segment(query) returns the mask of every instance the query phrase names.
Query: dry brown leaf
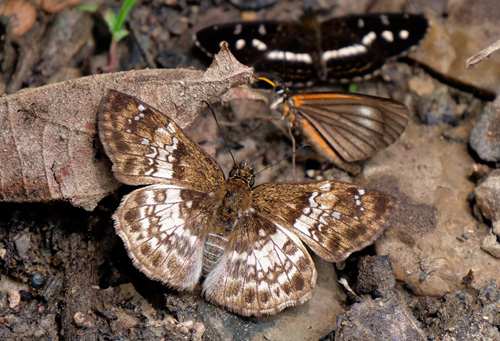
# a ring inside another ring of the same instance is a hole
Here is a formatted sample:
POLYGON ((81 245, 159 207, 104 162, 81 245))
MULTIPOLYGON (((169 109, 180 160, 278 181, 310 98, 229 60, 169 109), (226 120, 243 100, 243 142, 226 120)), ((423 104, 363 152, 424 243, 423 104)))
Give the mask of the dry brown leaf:
POLYGON ((115 89, 137 97, 170 116, 182 127, 189 125, 204 107, 202 101, 215 102, 229 89, 235 86, 252 82, 256 79, 251 69, 239 63, 225 45, 206 72, 183 69, 161 69, 132 71, 90 76, 34 89, 28 89, 0 99, 0 175, 0 201, 11 202, 31 202, 61 200, 68 200, 74 205, 91 211, 101 199, 116 189, 120 185, 112 178, 110 163, 99 150, 96 134, 96 111, 100 101, 107 89, 115 89))
POLYGON ((32 5, 26 1, 20 0, 12 0, 5 3, 0 3, 0 16, 4 16, 8 18, 10 28, 13 35, 19 36, 23 35, 31 29, 36 19, 36 12, 32 5))
POLYGON ((55 13, 63 9, 68 7, 72 7, 78 5, 83 1, 80 0, 42 0, 41 2, 43 10, 49 13, 55 13))

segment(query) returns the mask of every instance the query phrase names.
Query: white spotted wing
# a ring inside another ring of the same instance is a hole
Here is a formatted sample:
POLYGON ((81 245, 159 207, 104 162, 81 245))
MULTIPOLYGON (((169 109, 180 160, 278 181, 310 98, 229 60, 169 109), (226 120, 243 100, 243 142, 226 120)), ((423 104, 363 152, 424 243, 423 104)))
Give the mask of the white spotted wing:
POLYGON ((218 164, 189 139, 170 118, 136 98, 116 91, 109 91, 100 106, 98 114, 99 136, 106 152, 112 161, 115 174, 120 181, 133 185, 151 185, 135 190, 125 197, 114 215, 116 231, 123 241, 136 267, 150 277, 180 290, 191 290, 204 276, 203 290, 208 300, 238 314, 247 316, 277 313, 286 307, 301 304, 312 296, 317 276, 313 263, 301 240, 306 243, 320 256, 331 261, 343 260, 352 252, 369 244, 380 234, 394 202, 394 198, 373 191, 363 190, 353 185, 331 182, 267 184, 251 189, 254 179, 253 168, 244 162, 236 166, 226 181, 218 164))

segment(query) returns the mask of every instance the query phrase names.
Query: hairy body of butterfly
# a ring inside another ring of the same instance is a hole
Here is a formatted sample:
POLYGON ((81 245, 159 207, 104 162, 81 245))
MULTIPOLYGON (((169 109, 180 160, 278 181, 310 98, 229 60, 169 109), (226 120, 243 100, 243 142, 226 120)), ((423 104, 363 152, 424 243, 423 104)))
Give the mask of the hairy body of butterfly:
POLYGON ((135 190, 125 197, 113 217, 117 233, 122 239, 135 266, 149 277, 180 290, 190 290, 205 276, 202 287, 207 300, 235 313, 247 316, 277 313, 287 307, 303 303, 312 296, 317 275, 313 262, 302 242, 306 244, 323 259, 334 262, 344 260, 349 254, 370 244, 379 236, 395 202, 393 197, 352 185, 333 181, 266 184, 253 187, 254 175, 252 167, 243 162, 235 166, 226 180, 220 166, 183 133, 173 121, 159 111, 131 96, 111 90, 102 101, 98 113, 99 136, 106 153, 113 163, 114 175, 122 182, 132 185, 151 185, 135 190))
POLYGON ((354 15, 329 19, 323 22, 318 22, 315 16, 306 11, 301 23, 264 21, 250 22, 237 22, 210 26, 197 31, 195 44, 210 57, 219 50, 222 41, 227 41, 231 51, 238 60, 244 64, 254 66, 257 71, 271 72, 285 80, 294 82, 336 80, 346 81, 369 75, 382 66, 388 58, 399 55, 418 43, 424 36, 429 25, 425 17, 419 15, 392 13, 360 15, 354 15))

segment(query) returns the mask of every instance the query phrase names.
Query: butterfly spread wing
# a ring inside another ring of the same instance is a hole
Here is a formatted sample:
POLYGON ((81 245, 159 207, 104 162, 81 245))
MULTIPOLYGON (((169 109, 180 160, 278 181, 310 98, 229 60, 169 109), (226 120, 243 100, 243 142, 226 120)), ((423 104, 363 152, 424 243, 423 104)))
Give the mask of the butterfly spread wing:
POLYGON ((203 248, 208 217, 210 210, 205 206, 211 193, 224 182, 224 176, 218 164, 201 150, 195 143, 191 141, 173 121, 157 110, 133 97, 111 89, 100 104, 98 115, 98 125, 100 138, 106 153, 112 161, 115 175, 122 182, 133 185, 155 184, 134 191, 124 198, 114 217, 117 234, 121 237, 137 268, 153 279, 159 280, 178 289, 191 289, 198 281, 201 273, 203 248))
POLYGON ((224 175, 218 164, 185 135, 179 126, 171 119, 154 108, 132 96, 110 89, 101 102, 98 112, 98 127, 100 139, 106 153, 113 163, 113 170, 117 180, 130 185, 141 185, 161 183, 169 183, 195 189, 204 192, 208 192, 219 186, 224 180, 224 175))
POLYGON ((207 277, 203 283, 203 290, 207 299, 211 302, 222 306, 226 309, 244 316, 270 314, 274 314, 289 306, 300 305, 312 296, 317 274, 313 263, 308 253, 298 237, 285 228, 266 219, 258 216, 248 216, 243 218, 235 229, 228 243, 226 250, 217 264, 207 277))
POLYGON ((418 43, 424 36, 428 27, 428 21, 422 15, 396 14, 376 14, 361 16, 357 15, 333 18, 322 23, 317 22, 316 18, 306 14, 300 22, 282 22, 262 21, 245 23, 241 22, 214 25, 198 31, 196 35, 196 43, 209 57, 219 50, 221 41, 227 41, 232 52, 238 60, 245 64, 254 66, 256 70, 271 72, 287 80, 298 81, 313 81, 316 77, 323 81, 327 79, 350 79, 372 73, 383 65, 387 58, 398 55, 418 43))
POLYGON ((347 258, 352 252, 357 251, 372 243, 383 232, 383 227, 389 216, 395 201, 393 197, 374 191, 362 189, 354 185, 339 182, 325 181, 324 182, 300 183, 267 184, 256 187, 252 191, 253 200, 251 205, 259 215, 287 229, 295 234, 303 241, 317 254, 324 259, 331 262, 338 262, 347 258))
POLYGON ((297 95, 290 98, 290 106, 297 114, 294 118, 300 131, 311 144, 315 145, 316 149, 330 160, 340 157, 344 162, 352 162, 365 159, 394 142, 404 131, 408 121, 410 113, 408 109, 404 104, 387 99, 359 94, 337 93, 308 93, 301 95, 297 95))

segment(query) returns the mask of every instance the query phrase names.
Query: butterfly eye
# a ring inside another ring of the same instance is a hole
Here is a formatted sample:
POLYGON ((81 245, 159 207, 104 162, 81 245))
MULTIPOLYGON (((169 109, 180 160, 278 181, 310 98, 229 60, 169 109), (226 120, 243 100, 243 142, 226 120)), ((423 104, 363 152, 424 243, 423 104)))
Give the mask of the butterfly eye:
POLYGON ((234 168, 230 171, 229 176, 229 177, 233 177, 235 174, 237 169, 235 168, 234 168))
POLYGON ((281 85, 277 85, 274 90, 277 93, 275 94, 283 95, 285 92, 285 86, 280 84, 281 85))
POLYGON ((270 96, 270 108, 272 109, 276 109, 286 101, 286 87, 283 85, 277 85, 274 89, 270 96))
POLYGON ((255 183, 255 177, 252 177, 249 184, 250 187, 253 187, 255 183))

